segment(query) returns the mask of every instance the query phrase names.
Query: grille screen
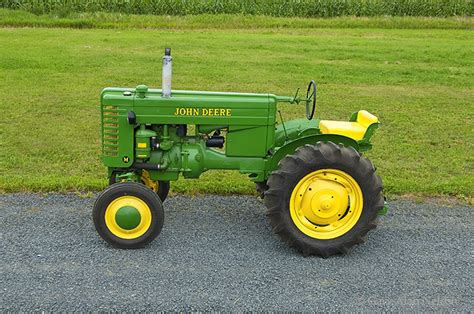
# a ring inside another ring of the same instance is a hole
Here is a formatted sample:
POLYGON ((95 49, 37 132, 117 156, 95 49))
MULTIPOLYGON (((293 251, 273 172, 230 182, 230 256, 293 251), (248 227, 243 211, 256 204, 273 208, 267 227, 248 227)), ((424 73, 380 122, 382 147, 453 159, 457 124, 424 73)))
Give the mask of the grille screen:
POLYGON ((103 130, 102 134, 103 150, 103 154, 106 156, 111 156, 113 157, 118 156, 119 130, 119 112, 122 111, 118 106, 109 105, 105 105, 103 108, 103 119, 102 124, 103 130))

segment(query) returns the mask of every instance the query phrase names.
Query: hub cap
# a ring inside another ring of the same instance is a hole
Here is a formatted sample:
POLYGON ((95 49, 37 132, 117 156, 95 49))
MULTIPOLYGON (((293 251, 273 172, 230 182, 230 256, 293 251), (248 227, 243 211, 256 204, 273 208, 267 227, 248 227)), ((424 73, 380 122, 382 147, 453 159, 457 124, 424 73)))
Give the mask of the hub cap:
POLYGON ((363 199, 361 190, 357 182, 349 175, 342 171, 334 169, 321 169, 307 175, 300 180, 293 190, 290 201, 290 211, 291 217, 296 226, 305 234, 313 238, 322 239, 332 239, 341 236, 350 230, 358 221, 362 212, 363 206, 363 199))
POLYGON ((127 239, 132 239, 137 238, 144 234, 150 227, 152 219, 151 211, 148 205, 142 200, 134 196, 123 196, 112 201, 107 208, 105 212, 105 222, 107 227, 111 233, 120 238, 127 239))
POLYGON ((119 227, 120 227, 127 230, 131 230, 137 227, 141 221, 141 217, 139 211, 135 208, 131 206, 125 206, 120 208, 117 212, 115 216, 115 219, 119 227))

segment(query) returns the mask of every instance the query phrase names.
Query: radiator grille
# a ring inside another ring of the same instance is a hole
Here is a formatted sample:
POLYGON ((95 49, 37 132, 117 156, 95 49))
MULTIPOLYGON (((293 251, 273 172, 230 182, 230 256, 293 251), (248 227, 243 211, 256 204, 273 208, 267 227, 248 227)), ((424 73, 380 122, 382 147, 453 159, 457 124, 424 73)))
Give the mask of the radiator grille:
POLYGON ((119 113, 124 110, 115 105, 105 105, 103 107, 102 126, 103 130, 102 134, 103 150, 103 155, 114 157, 118 156, 119 142, 119 113))

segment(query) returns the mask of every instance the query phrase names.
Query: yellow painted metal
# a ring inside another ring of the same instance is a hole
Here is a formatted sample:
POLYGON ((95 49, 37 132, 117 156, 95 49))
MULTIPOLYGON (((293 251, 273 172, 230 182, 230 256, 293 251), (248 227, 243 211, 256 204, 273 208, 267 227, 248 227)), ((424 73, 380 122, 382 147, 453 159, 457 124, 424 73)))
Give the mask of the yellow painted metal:
POLYGON ((363 209, 363 196, 360 187, 353 177, 343 171, 335 169, 321 169, 307 175, 299 181, 293 190, 290 200, 289 206, 291 217, 295 225, 305 234, 313 238, 326 240, 340 237, 353 228, 359 219, 363 209))
POLYGON ((378 122, 378 118, 374 115, 365 110, 360 110, 357 115, 357 122, 363 126, 367 128, 372 124, 378 122))
POLYGON ((137 143, 137 147, 140 148, 147 148, 147 143, 143 143, 145 142, 141 143, 137 143))
POLYGON ((321 120, 319 125, 321 133, 326 134, 336 134, 346 136, 355 140, 361 140, 364 136, 369 126, 373 124, 378 122, 378 118, 370 113, 364 110, 360 110, 357 114, 357 120, 354 122, 349 122, 326 120, 321 120))
POLYGON ((361 140, 365 134, 367 128, 363 127, 363 126, 356 122, 331 121, 329 120, 321 120, 319 125, 321 133, 326 134, 336 134, 345 136, 351 138, 355 140, 361 140))
POLYGON ((137 238, 141 236, 150 228, 152 220, 152 215, 151 210, 145 202, 139 198, 134 196, 124 196, 117 198, 110 203, 106 209, 105 214, 105 222, 107 227, 111 233, 120 238, 125 239, 133 239, 137 238), (138 210, 141 218, 139 225, 131 230, 127 230, 120 227, 117 223, 115 218, 118 210, 125 206, 129 206, 133 207, 138 210))
POLYGON ((150 177, 149 172, 145 170, 142 170, 142 172, 141 179, 143 183, 155 192, 158 192, 159 184, 157 181, 153 181, 150 177))

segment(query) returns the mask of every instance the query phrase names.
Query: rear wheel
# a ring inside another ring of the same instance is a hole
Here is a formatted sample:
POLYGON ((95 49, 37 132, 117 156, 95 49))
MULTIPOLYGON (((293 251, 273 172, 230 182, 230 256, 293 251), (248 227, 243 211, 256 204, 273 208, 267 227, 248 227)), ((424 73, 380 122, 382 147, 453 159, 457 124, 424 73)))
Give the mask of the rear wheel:
POLYGON ((164 213, 161 201, 157 194, 142 184, 133 182, 115 183, 101 193, 94 204, 93 213, 93 220, 97 231, 102 238, 110 244, 119 248, 137 248, 142 247, 156 238, 161 231, 164 220, 164 213))
POLYGON ((281 238, 285 242, 299 250, 305 255, 317 255, 325 257, 339 253, 346 253, 349 248, 358 243, 362 243, 364 237, 368 231, 376 227, 376 220, 378 211, 383 208, 384 202, 382 192, 382 184, 371 162, 351 147, 338 146, 331 142, 314 145, 307 145, 298 149, 295 153, 284 158, 280 163, 279 169, 273 172, 268 180, 268 189, 265 193, 265 203, 268 208, 268 216, 273 229, 281 238))

